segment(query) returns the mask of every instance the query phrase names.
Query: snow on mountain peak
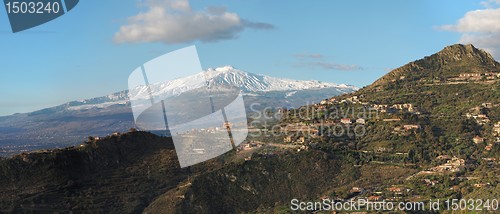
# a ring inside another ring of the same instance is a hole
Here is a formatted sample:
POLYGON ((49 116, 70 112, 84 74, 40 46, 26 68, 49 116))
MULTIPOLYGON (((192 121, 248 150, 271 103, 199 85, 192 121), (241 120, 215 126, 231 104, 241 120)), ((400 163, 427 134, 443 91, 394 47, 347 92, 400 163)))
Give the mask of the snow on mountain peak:
POLYGON ((343 84, 328 83, 314 80, 305 81, 271 77, 263 75, 250 73, 235 68, 232 66, 229 65, 221 67, 215 68, 210 68, 203 72, 205 77, 210 85, 227 84, 238 87, 244 92, 256 92, 279 91, 306 90, 304 89, 334 88, 351 90, 357 90, 356 87, 343 84))
MULTIPOLYGON (((212 86, 217 86, 228 85, 240 88, 243 93, 248 95, 276 91, 287 92, 295 92, 303 90, 326 89, 331 89, 339 93, 346 93, 354 91, 358 89, 357 87, 344 84, 339 84, 323 82, 315 80, 310 80, 306 81, 272 77, 264 75, 249 73, 238 69, 229 65, 215 68, 210 68, 200 73, 166 82, 162 82, 150 85, 149 88, 145 86, 139 86, 129 91, 124 91, 102 97, 68 103, 68 107, 72 106, 74 109, 79 109, 86 105, 89 108, 101 105, 105 105, 122 104, 130 99, 138 100, 139 99, 149 99, 151 90, 153 97, 161 97, 165 98, 170 96, 174 96, 198 88, 203 87, 207 85, 212 86)), ((290 96, 294 94, 290 93, 290 96)))
POLYGON ((235 68, 232 66, 228 65, 222 67, 210 68, 205 71, 189 76, 162 83, 151 84, 149 89, 145 86, 140 86, 132 90, 129 94, 130 98, 134 99, 145 98, 149 97, 149 91, 152 91, 153 97, 165 97, 174 96, 182 93, 188 91, 208 85, 212 87, 215 86, 232 86, 240 88, 242 92, 246 94, 263 92, 278 91, 296 91, 314 89, 319 89, 330 88, 341 93, 356 91, 357 87, 341 84, 330 83, 313 80, 305 81, 271 77, 265 75, 249 73, 235 68))

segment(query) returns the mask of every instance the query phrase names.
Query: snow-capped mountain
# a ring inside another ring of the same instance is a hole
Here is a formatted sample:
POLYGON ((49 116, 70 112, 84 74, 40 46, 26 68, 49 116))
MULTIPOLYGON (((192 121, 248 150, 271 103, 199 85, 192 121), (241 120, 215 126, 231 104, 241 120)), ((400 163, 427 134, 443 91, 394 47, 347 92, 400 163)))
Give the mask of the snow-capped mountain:
MULTIPOLYGON (((26 151, 47 148, 61 147, 80 143, 88 136, 106 135, 110 133, 127 131, 130 127, 135 127, 134 119, 130 105, 130 98, 149 99, 149 89, 144 86, 139 86, 129 91, 123 91, 100 97, 69 102, 65 104, 29 113, 17 114, 0 118, 0 156, 26 150, 26 151)), ((317 102, 341 94, 356 91, 356 87, 343 84, 328 83, 314 80, 308 81, 293 80, 248 73, 230 66, 225 66, 206 70, 200 73, 166 82, 157 83, 150 85, 153 96, 159 96, 163 97, 174 96, 207 85, 211 86, 230 85, 241 89, 246 108, 248 113, 266 108, 291 107, 297 107, 317 102), (252 104, 258 104, 251 108, 252 104)))
POLYGON ((231 66, 226 66, 213 69, 211 68, 204 72, 203 74, 210 84, 216 85, 223 84, 231 85, 239 87, 242 91, 247 93, 256 92, 279 91, 287 91, 311 89, 328 88, 335 88, 341 91, 343 90, 348 91, 357 90, 356 87, 343 84, 328 83, 315 80, 307 81, 296 80, 271 77, 263 75, 248 73, 235 68, 231 66))
POLYGON ((118 92, 107 96, 85 100, 77 101, 66 104, 68 109, 77 110, 92 108, 102 108, 116 104, 124 104, 130 99, 149 99, 149 93, 151 90, 154 97, 165 97, 174 96, 193 89, 202 87, 207 85, 214 86, 228 85, 240 88, 244 95, 251 95, 260 94, 268 92, 283 92, 287 91, 289 96, 293 95, 298 91, 306 90, 325 89, 338 92, 338 94, 351 92, 357 90, 357 87, 344 84, 339 84, 324 82, 313 80, 306 81, 272 77, 264 75, 249 73, 235 68, 231 66, 223 66, 225 67, 211 68, 197 74, 181 78, 166 82, 151 84, 149 89, 145 86, 140 86, 133 89, 128 95, 133 97, 127 96, 127 91, 118 92))

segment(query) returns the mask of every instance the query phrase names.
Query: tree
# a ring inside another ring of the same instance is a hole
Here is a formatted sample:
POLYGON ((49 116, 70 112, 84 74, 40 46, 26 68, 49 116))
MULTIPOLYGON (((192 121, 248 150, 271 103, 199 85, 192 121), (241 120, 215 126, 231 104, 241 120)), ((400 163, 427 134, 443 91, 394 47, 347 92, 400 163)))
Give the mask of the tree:
POLYGON ((410 149, 408 153, 408 158, 412 163, 416 163, 416 156, 415 156, 416 154, 414 149, 410 149))

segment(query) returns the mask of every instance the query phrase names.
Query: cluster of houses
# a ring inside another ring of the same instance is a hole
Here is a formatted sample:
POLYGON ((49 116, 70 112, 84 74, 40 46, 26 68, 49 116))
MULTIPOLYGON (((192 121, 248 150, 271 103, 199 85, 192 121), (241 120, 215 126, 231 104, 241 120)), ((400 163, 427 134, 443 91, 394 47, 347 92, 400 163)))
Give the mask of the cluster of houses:
POLYGON ((395 134, 402 135, 406 135, 412 132, 416 132, 422 128, 420 125, 416 124, 405 124, 403 125, 394 127, 394 129, 392 133, 395 134))
POLYGON ((302 123, 289 124, 285 127, 281 127, 281 132, 286 134, 286 135, 283 139, 284 144, 285 143, 295 143, 304 144, 306 141, 306 136, 312 138, 316 138, 320 136, 318 135, 320 126, 324 125, 326 124, 317 124, 305 125, 307 124, 300 122, 302 123))
MULTIPOLYGON (((475 136, 472 140, 475 144, 481 144, 485 142, 485 138, 479 136, 475 136)), ((487 151, 488 151, 492 150, 493 146, 493 145, 491 142, 487 144, 484 149, 487 151)))
POLYGON ((430 169, 430 171, 435 172, 457 172, 462 171, 465 167, 465 161, 466 160, 455 157, 443 156, 438 157, 438 159, 443 159, 448 161, 445 164, 439 165, 430 169))
POLYGON ((471 118, 475 120, 478 124, 483 125, 491 122, 488 116, 489 115, 484 114, 482 110, 485 109, 487 109, 495 107, 496 105, 492 103, 482 103, 481 106, 477 106, 469 110, 471 111, 465 115, 466 117, 470 119, 471 118))
MULTIPOLYGON (((400 103, 388 105, 389 104, 371 104, 364 102, 362 102, 358 96, 353 96, 342 99, 332 98, 323 100, 319 103, 313 105, 320 109, 326 109, 326 105, 344 103, 361 104, 369 107, 369 111, 373 110, 378 112, 387 113, 408 112, 416 114, 420 114, 417 108, 411 103, 400 103)), ((300 132, 305 133, 309 136, 316 137, 321 126, 328 126, 340 124, 348 126, 353 125, 363 125, 367 123, 367 120, 363 118, 342 118, 337 121, 329 120, 320 122, 322 123, 312 124, 292 124, 281 128, 283 133, 300 132)), ((403 124, 403 125, 395 127, 393 133, 400 134, 407 134, 411 131, 415 132, 423 128, 417 124, 403 124)), ((304 143, 304 139, 295 137, 288 136, 284 138, 284 142, 291 143, 295 142, 304 143)), ((385 122, 397 122, 402 120, 399 118, 387 118, 382 120, 385 122)))
MULTIPOLYGON (((477 106, 471 109, 469 113, 466 113, 466 117, 470 119, 474 119, 479 125, 485 125, 491 123, 491 121, 487 114, 482 113, 484 109, 487 109, 492 108, 498 105, 499 104, 487 103, 482 103, 481 106, 477 106)), ((494 137, 485 148, 486 152, 492 150, 493 146, 492 142, 500 142, 500 122, 497 122, 493 124, 492 131, 492 136, 494 137)), ((481 144, 485 142, 485 138, 484 138, 480 136, 476 136, 471 140, 476 144, 481 144)))
POLYGON ((204 133, 208 133, 213 134, 224 129, 223 127, 211 127, 207 128, 202 128, 198 129, 194 128, 182 133, 178 132, 174 133, 180 135, 182 134, 187 135, 191 134, 194 135, 204 133))
POLYGON ((487 187, 491 185, 490 183, 478 183, 474 184, 474 187, 478 188, 482 188, 487 187))
MULTIPOLYGON (((362 102, 358 96, 352 96, 344 99, 332 98, 323 100, 319 103, 313 105, 321 109, 326 109, 326 105, 345 103, 360 104, 365 106, 369 108, 368 111, 376 111, 382 113, 390 113, 407 112, 415 114, 421 114, 418 108, 411 103, 407 103, 385 104, 371 104, 367 102, 362 102)), ((350 122, 348 120, 344 120, 345 124, 350 122)), ((348 117, 344 119, 349 119, 348 117)), ((362 99, 362 94, 361 97, 362 99)), ((355 121, 358 122, 360 121, 355 121)))
MULTIPOLYGON (((305 144, 306 140, 306 137, 304 136, 292 135, 288 135, 283 138, 283 142, 286 143, 292 143, 305 144)), ((317 136, 312 136, 315 137, 317 136)))
POLYGON ((484 79, 491 80, 499 79, 500 77, 500 73, 488 72, 484 73, 461 73, 458 78, 456 78, 454 79, 461 80, 471 80, 476 81, 484 79))
POLYGON ((263 144, 259 142, 253 142, 253 141, 248 143, 242 144, 240 144, 237 149, 239 151, 244 151, 251 150, 257 148, 259 148, 263 146, 263 144))
POLYGON ((316 134, 318 131, 318 127, 322 125, 330 125, 330 122, 326 123, 314 124, 307 124, 303 122, 298 122, 300 123, 288 124, 282 128, 281 126, 281 131, 286 133, 295 132, 300 132, 305 133, 316 134))
POLYGON ((342 118, 340 121, 340 123, 348 125, 356 123, 357 124, 365 124, 366 122, 367 121, 363 118, 354 119, 350 118, 342 118))
POLYGON ((484 138, 479 136, 476 136, 472 139, 475 144, 480 144, 485 142, 485 139, 484 138))
POLYGON ((493 130, 493 136, 500 136, 500 122, 498 122, 495 124, 494 125, 492 132, 493 130))
POLYGON ((385 191, 374 191, 372 192, 363 188, 359 187, 353 187, 350 191, 350 193, 358 194, 359 195, 364 193, 365 192, 371 192, 370 196, 357 196, 350 199, 356 201, 360 199, 364 199, 366 201, 375 202, 384 201, 382 200, 389 201, 398 201, 402 200, 404 195, 408 195, 412 190, 401 185, 393 185, 385 189, 385 191))
POLYGON ((397 122, 402 120, 399 118, 387 118, 382 120, 384 122, 397 122))
POLYGON ((289 136, 285 136, 284 138, 284 142, 287 143, 298 143, 302 144, 306 142, 306 140, 304 136, 295 137, 291 135, 289 136))
POLYGON ((427 186, 434 186, 438 184, 439 182, 438 180, 424 179, 422 179, 423 183, 427 186))
POLYGON ((417 109, 413 104, 409 103, 405 103, 389 105, 385 104, 371 104, 367 102, 364 102, 360 100, 361 97, 356 96, 352 96, 344 99, 333 98, 327 99, 320 101, 320 103, 314 105, 320 107, 325 105, 338 104, 344 103, 355 104, 360 104, 365 106, 369 106, 371 109, 369 110, 375 110, 379 111, 383 113, 391 113, 399 111, 404 111, 408 112, 419 113, 417 109))
POLYGON ((382 113, 391 113, 404 112, 408 112, 416 114, 420 114, 420 113, 414 105, 410 103, 403 103, 401 104, 395 104, 391 105, 383 104, 375 104, 371 106, 371 108, 378 111, 382 113))
POLYGON ((319 131, 322 127, 340 125, 346 126, 355 125, 363 125, 367 123, 366 119, 362 118, 353 119, 351 118, 342 118, 337 121, 332 120, 328 120, 317 123, 311 124, 307 124, 303 122, 292 124, 288 124, 287 126, 281 127, 281 132, 287 135, 283 140, 286 143, 298 143, 302 144, 306 142, 306 137, 311 138, 315 138, 319 137, 319 131))
MULTIPOLYGON (((221 131, 231 130, 234 131, 243 131, 243 127, 247 127, 246 126, 245 122, 242 122, 235 124, 229 122, 225 122, 220 126, 216 127, 200 128, 193 128, 183 132, 177 132, 174 134, 181 135, 193 135, 206 133, 211 134, 217 133, 221 131)), ((250 129, 245 130, 247 131, 254 131, 251 126, 250 129)))
POLYGON ((489 117, 485 114, 477 114, 467 113, 466 116, 467 118, 471 118, 475 119, 475 120, 478 124, 483 125, 489 123, 490 121, 489 117))
POLYGON ((368 103, 366 102, 362 102, 359 98, 361 97, 356 96, 351 96, 341 100, 334 97, 334 98, 327 99, 323 100, 318 104, 321 105, 326 105, 338 103, 346 103, 355 104, 368 105, 368 103))
POLYGON ((403 186, 398 185, 394 185, 386 189, 390 192, 396 195, 401 195, 405 193, 406 192, 410 192, 411 190, 411 189, 403 187, 403 186))
POLYGON ((421 129, 421 126, 417 124, 403 124, 405 125, 395 127, 394 130, 395 131, 400 131, 404 130, 406 131, 413 130, 417 130, 421 129))
MULTIPOLYGON (((482 158, 482 160, 487 161, 489 163, 495 164, 497 160, 497 158, 482 158)), ((500 162, 497 163, 500 164, 500 162)))

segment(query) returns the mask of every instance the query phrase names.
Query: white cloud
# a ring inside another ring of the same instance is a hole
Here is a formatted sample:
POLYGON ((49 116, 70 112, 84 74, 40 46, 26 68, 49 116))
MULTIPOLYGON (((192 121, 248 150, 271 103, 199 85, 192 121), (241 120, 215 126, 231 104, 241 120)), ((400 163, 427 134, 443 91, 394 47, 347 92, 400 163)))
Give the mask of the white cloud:
POLYGON ((351 71, 360 70, 364 69, 360 66, 356 65, 341 64, 332 62, 328 62, 325 56, 325 55, 317 53, 300 53, 292 55, 299 61, 299 62, 295 64, 295 66, 300 67, 304 67, 310 69, 330 70, 345 71, 351 71))
POLYGON ((495 6, 500 4, 500 0, 487 0, 480 3, 487 8, 490 8, 495 7, 495 6))
POLYGON ((441 26, 440 29, 462 33, 460 43, 471 43, 478 47, 486 50, 496 57, 500 57, 500 8, 497 7, 500 5, 500 0, 488 0, 481 3, 488 8, 485 9, 470 11, 465 14, 462 18, 458 20, 456 24, 441 26))
POLYGON ((340 64, 328 62, 323 62, 315 61, 317 62, 312 62, 302 63, 301 65, 314 68, 318 68, 328 70, 334 70, 347 71, 351 71, 362 70, 361 66, 355 65, 340 64))
POLYGON ((491 33, 500 32, 500 8, 495 9, 487 9, 471 11, 466 13, 464 17, 458 20, 457 24, 453 25, 447 25, 442 27, 442 29, 460 32, 465 33, 472 32, 491 33))
POLYGON ((253 22, 240 18, 238 14, 226 11, 226 9, 221 7, 211 7, 201 11, 194 11, 190 6, 188 0, 148 0, 144 5, 148 10, 128 18, 128 23, 120 28, 119 32, 114 35, 114 41, 120 43, 133 42, 131 43, 146 42, 162 42, 170 44, 177 43, 185 43, 197 40, 205 42, 212 42, 227 39, 232 39, 237 37, 239 33, 246 28, 261 29, 271 29, 275 27, 270 24, 257 22, 253 22))
POLYGON ((293 56, 299 59, 308 59, 306 58, 320 59, 324 58, 324 55, 315 53, 311 54, 306 54, 300 53, 302 54, 296 54, 293 56))

